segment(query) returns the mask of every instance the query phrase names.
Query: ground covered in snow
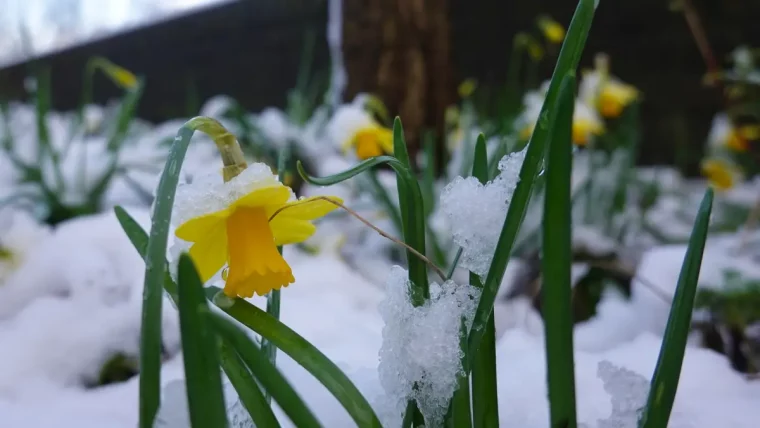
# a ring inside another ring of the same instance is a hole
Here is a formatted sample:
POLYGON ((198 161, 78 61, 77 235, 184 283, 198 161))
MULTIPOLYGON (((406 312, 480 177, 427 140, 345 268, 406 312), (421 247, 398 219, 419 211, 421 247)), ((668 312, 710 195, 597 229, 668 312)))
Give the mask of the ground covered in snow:
MULTIPOLYGON (((89 387, 104 362, 115 353, 136 356, 140 317, 142 262, 110 213, 70 221, 51 231, 30 230, 37 240, 25 259, 0 288, 0 427, 134 427, 137 420, 137 378, 103 387, 89 387)), ((285 252, 297 281, 282 292, 282 319, 339 364, 381 412, 386 403, 377 373, 384 326, 381 309, 386 292, 379 286, 368 281, 345 263, 337 251, 327 249, 315 256, 290 248, 285 252)), ((662 325, 645 320, 659 320, 667 310, 642 297, 625 304, 612 296, 602 303, 615 310, 600 310, 599 326, 590 332, 579 327, 575 334, 601 338, 592 346, 580 346, 575 357, 579 420, 589 427, 629 427, 644 399, 660 346, 662 325), (597 343, 615 332, 621 332, 622 343, 597 343), (616 419, 609 419, 613 408, 617 408, 616 419), (629 422, 620 426, 616 420, 629 422)), ((671 426, 699 428, 756 426, 760 411, 755 399, 760 395, 760 385, 733 371, 724 357, 706 349, 690 348, 687 352, 671 426)), ((502 333, 497 346, 501 426, 544 428, 548 421, 543 344, 540 328, 530 327, 529 314, 520 322, 514 321, 517 306, 496 308, 502 333)), ((326 426, 353 426, 348 416, 320 385, 283 354, 277 361, 326 426)), ((176 315, 170 303, 165 306, 163 384, 183 378, 176 315)), ((670 281, 673 275, 649 262, 642 264, 646 275, 670 281)), ((672 248, 670 258, 657 254, 658 259, 674 261, 683 256, 683 249, 672 248)), ((130 210, 142 223, 147 223, 147 212, 130 210)), ((708 249, 707 260, 721 255, 708 249)))

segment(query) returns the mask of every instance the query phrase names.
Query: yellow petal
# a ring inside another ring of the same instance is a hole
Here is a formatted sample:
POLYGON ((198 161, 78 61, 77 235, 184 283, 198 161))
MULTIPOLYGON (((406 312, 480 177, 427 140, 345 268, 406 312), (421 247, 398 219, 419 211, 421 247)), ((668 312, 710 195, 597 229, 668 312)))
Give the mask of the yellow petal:
POLYGON ((721 159, 707 159, 702 162, 701 168, 703 175, 706 176, 712 186, 719 190, 727 190, 733 188, 742 178, 741 172, 737 166, 727 160, 721 159))
POLYGON ((326 198, 341 204, 343 203, 342 199, 334 196, 316 196, 302 199, 285 204, 275 218, 282 216, 293 219, 306 220, 313 220, 321 217, 338 208, 339 206, 323 199, 326 198))
POLYGON ((206 230, 207 235, 201 239, 197 240, 190 248, 189 253, 195 264, 202 281, 206 282, 223 267, 227 260, 227 247, 228 243, 225 226, 225 222, 219 222, 215 227, 206 230))
POLYGON ((285 245, 303 242, 312 236, 316 230, 316 226, 309 221, 277 216, 270 222, 270 226, 275 239, 275 245, 285 245))
POLYGON ((375 139, 374 135, 370 136, 366 136, 357 139, 356 146, 356 156, 361 160, 365 160, 370 158, 379 156, 383 155, 383 150, 381 146, 380 147, 380 142, 375 139))
POLYGON ((229 214, 229 211, 225 209, 191 219, 179 226, 175 231, 175 236, 183 240, 191 242, 196 242, 205 238, 208 236, 209 230, 218 230, 219 227, 224 225, 224 221, 229 214))
POLYGON ((255 208, 245 206, 237 208, 227 220, 226 224, 229 241, 229 269, 224 292, 229 296, 252 297, 254 293, 263 295, 274 289, 278 289, 295 281, 290 267, 277 250, 271 228, 264 208, 255 208))
POLYGON ((394 150, 393 143, 393 130, 386 128, 379 128, 377 132, 377 136, 379 143, 385 154, 393 154, 394 150))
POLYGON ((235 209, 241 207, 252 207, 279 206, 285 204, 291 195, 290 188, 283 185, 279 183, 273 185, 256 189, 237 200, 231 205, 231 209, 235 209))

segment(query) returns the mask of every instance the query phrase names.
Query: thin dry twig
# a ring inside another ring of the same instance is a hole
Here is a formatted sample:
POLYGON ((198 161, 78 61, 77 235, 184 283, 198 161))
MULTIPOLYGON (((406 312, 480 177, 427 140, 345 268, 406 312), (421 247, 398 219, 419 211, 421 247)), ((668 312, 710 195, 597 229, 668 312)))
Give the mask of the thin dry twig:
MULTIPOLYGON (((699 16, 690 0, 681 0, 681 4, 686 22, 688 26, 702 57, 705 62, 708 73, 713 76, 717 76, 720 72, 720 68, 712 50, 707 36, 699 16)), ((722 83, 717 79, 715 82, 722 94, 722 83)))
MULTIPOLYGON (((324 196, 316 196, 304 202, 305 203, 316 200, 322 200, 338 206, 350 214, 385 238, 403 247, 411 253, 430 266, 443 281, 447 281, 446 276, 442 269, 437 266, 428 258, 404 242, 390 235, 371 223, 356 212, 339 202, 324 196)), ((270 222, 281 212, 288 208, 298 205, 299 204, 291 204, 282 207, 277 210, 270 216, 269 220, 270 222)))

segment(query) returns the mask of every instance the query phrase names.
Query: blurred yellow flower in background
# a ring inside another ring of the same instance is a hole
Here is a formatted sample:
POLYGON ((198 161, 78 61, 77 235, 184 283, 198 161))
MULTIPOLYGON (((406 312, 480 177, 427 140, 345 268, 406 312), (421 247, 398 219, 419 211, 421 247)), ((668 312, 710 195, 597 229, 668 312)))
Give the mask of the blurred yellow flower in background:
POLYGON ((555 44, 559 44, 563 42, 566 32, 564 27, 550 17, 545 15, 539 17, 537 23, 539 28, 543 34, 546 39, 551 43, 555 44))
POLYGON ((746 152, 750 147, 750 142, 760 140, 760 126, 756 125, 743 125, 735 128, 733 126, 727 133, 725 140, 725 146, 731 150, 738 152, 746 152))
POLYGON ((737 165, 727 159, 719 158, 709 158, 704 160, 701 165, 702 174, 706 177, 711 185, 718 190, 727 190, 736 186, 743 178, 743 174, 737 165))
POLYGON ((363 160, 373 157, 393 153, 393 135, 392 130, 378 125, 374 125, 360 129, 348 140, 344 144, 343 149, 344 153, 353 147, 358 159, 363 160))
POLYGON ((637 89, 630 85, 621 82, 616 79, 608 79, 602 86, 599 96, 597 105, 601 115, 606 118, 615 118, 620 116, 625 108, 638 98, 638 93, 637 89))
POLYGON ((579 90, 579 97, 584 100, 587 104, 596 108, 603 117, 609 119, 613 119, 619 117, 627 107, 639 98, 639 91, 633 86, 624 82, 609 74, 609 59, 607 55, 603 54, 598 54, 595 58, 595 66, 594 70, 587 70, 583 72, 583 78, 579 90))
POLYGON ((603 134, 605 130, 604 126, 600 122, 587 118, 573 119, 572 132, 572 139, 574 144, 582 147, 588 145, 588 144, 593 136, 599 136, 603 134))
MULTIPOLYGON (((572 139, 573 143, 579 146, 585 146, 589 144, 593 137, 603 135, 606 131, 603 120, 599 116, 598 112, 580 99, 576 99, 574 107, 572 130, 572 139)), ((529 140, 539 118, 549 84, 546 80, 538 90, 528 92, 524 97, 523 102, 524 110, 518 118, 517 123, 518 135, 521 140, 529 140)))
POLYGON ((468 98, 473 94, 477 87, 477 80, 473 78, 470 78, 463 81, 458 87, 458 93, 461 98, 468 98))

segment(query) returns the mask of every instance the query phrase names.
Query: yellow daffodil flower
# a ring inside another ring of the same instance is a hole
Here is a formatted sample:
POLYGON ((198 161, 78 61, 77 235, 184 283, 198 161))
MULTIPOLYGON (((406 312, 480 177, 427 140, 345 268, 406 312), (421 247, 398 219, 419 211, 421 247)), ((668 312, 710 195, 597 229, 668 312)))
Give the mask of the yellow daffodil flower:
POLYGON ((638 91, 633 86, 626 84, 614 79, 609 79, 602 87, 600 91, 597 103, 600 114, 606 118, 615 118, 620 116, 625 108, 638 98, 638 91))
MULTIPOLYGON (((601 136, 606 130, 603 123, 595 112, 584 104, 577 101, 575 107, 572 128, 572 140, 575 145, 582 147, 588 145, 593 136, 601 136)), ((533 120, 530 124, 521 128, 519 132, 519 138, 522 140, 528 140, 531 136, 535 127, 535 121, 540 111, 534 108, 535 111, 531 113, 533 120)))
POLYGON ((749 147, 749 143, 747 139, 736 129, 732 128, 728 133, 725 140, 725 146, 729 149, 733 151, 739 152, 743 152, 747 151, 749 147))
POLYGON ((564 40, 565 34, 565 30, 563 26, 551 18, 547 16, 543 16, 538 18, 538 26, 541 31, 546 39, 550 42, 554 44, 559 44, 564 40))
POLYGON ((344 143, 343 148, 344 153, 353 147, 357 156, 361 161, 373 157, 393 153, 393 137, 392 130, 378 125, 373 125, 359 129, 349 140, 344 143))
POLYGON ((100 68, 117 86, 127 89, 132 89, 137 86, 138 80, 136 76, 130 71, 122 67, 107 60, 107 59, 98 57, 92 60, 92 66, 100 68))
POLYGON ((760 140, 760 126, 756 125, 743 125, 735 128, 731 126, 725 136, 724 143, 727 148, 736 152, 745 152, 750 149, 751 142, 760 140))
POLYGON ((477 87, 477 80, 470 78, 462 82, 458 87, 458 93, 461 98, 467 98, 471 96, 474 92, 477 87))
POLYGON ((727 190, 736 186, 742 179, 743 175, 738 167, 728 160, 720 158, 713 158, 702 161, 701 168, 703 174, 708 180, 711 185, 718 190, 727 190))
POLYGON ((572 131, 572 139, 574 144, 582 147, 587 145, 593 136, 598 136, 604 133, 605 129, 601 123, 585 118, 582 118, 573 120, 572 131))
MULTIPOLYGON (((255 294, 264 295, 275 289, 279 289, 295 281, 291 268, 278 251, 277 246, 302 242, 310 237, 316 229, 312 221, 334 210, 337 206, 319 197, 291 200, 292 189, 271 178, 254 185, 252 189, 220 210, 198 216, 183 222, 177 227, 175 234, 178 238, 192 243, 189 252, 204 282, 208 280, 227 264, 226 281, 224 293, 229 296, 251 297, 255 294)), ((328 197, 332 201, 343 203, 338 197, 328 197)))
POLYGON ((583 76, 579 91, 579 96, 589 105, 597 109, 602 117, 609 119, 613 119, 619 117, 627 106, 631 104, 639 98, 639 91, 633 86, 625 83, 610 75, 609 68, 609 59, 607 55, 603 54, 598 54, 595 58, 595 68, 591 71, 584 71, 583 76))

